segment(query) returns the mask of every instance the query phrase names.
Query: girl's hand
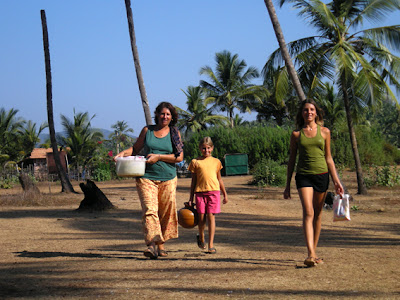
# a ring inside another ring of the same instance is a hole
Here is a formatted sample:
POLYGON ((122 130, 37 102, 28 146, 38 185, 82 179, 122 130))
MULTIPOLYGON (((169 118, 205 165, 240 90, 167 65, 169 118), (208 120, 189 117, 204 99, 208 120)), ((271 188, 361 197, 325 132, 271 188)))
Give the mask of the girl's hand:
POLYGON ((284 195, 284 199, 291 199, 291 196, 290 187, 286 187, 283 194, 284 195))
POLYGON ((224 196, 223 203, 224 204, 228 203, 228 197, 226 196, 224 196))

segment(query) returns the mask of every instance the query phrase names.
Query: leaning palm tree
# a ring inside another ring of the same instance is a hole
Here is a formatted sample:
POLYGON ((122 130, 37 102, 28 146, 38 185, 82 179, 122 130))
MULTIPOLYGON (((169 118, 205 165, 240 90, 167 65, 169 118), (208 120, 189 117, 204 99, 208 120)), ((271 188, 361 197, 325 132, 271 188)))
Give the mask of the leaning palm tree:
POLYGON ((291 78, 292 84, 295 90, 300 101, 305 100, 306 98, 298 76, 288 50, 280 24, 272 0, 264 0, 264 2, 268 11, 273 28, 284 60, 287 68, 289 77, 291 78))
MULTIPOLYGON (((367 192, 363 177, 354 127, 351 107, 355 106, 355 102, 362 102, 364 106, 371 106, 389 97, 393 102, 396 98, 390 87, 390 83, 400 92, 400 85, 398 80, 400 72, 400 59, 392 51, 400 50, 400 25, 386 26, 364 29, 360 29, 365 20, 374 21, 380 21, 389 13, 400 9, 400 0, 366 0, 362 1, 336 0, 326 4, 319 0, 281 0, 281 4, 291 1, 299 11, 299 15, 315 27, 320 34, 295 41, 288 44, 289 51, 296 57, 297 64, 308 74, 313 73, 315 77, 309 77, 312 87, 319 85, 323 78, 321 74, 335 82, 340 96, 343 100, 356 169, 359 194, 366 194, 367 192)), ((271 56, 267 64, 278 64, 282 59, 280 52, 276 50, 271 56)))
POLYGON ((130 37, 132 54, 133 54, 134 63, 137 77, 138 84, 142 102, 143 109, 145 114, 146 124, 148 125, 152 124, 151 114, 147 98, 147 94, 145 88, 144 81, 142 73, 140 64, 139 55, 136 43, 136 37, 135 33, 132 13, 131 4, 131 0, 125 0, 125 2, 128 24, 130 37))
POLYGON ((207 129, 209 125, 224 125, 228 124, 228 120, 226 116, 216 115, 212 114, 212 109, 207 107, 208 101, 211 99, 206 99, 204 89, 198 86, 197 87, 189 86, 186 91, 187 92, 183 91, 187 98, 187 108, 186 110, 176 107, 179 117, 178 124, 178 128, 184 130, 186 136, 189 132, 196 132, 207 129))
POLYGON ((54 156, 55 163, 58 175, 60 179, 62 187, 62 192, 74 192, 72 184, 67 176, 66 171, 62 167, 57 145, 55 132, 53 112, 52 87, 51 65, 48 34, 47 25, 46 15, 44 10, 41 10, 41 17, 43 38, 43 42, 45 62, 46 82, 46 90, 47 110, 49 130, 50 138, 54 156))
POLYGON ((216 68, 215 73, 210 66, 201 67, 200 75, 205 75, 210 79, 210 83, 201 79, 200 86, 207 90, 209 99, 214 103, 213 108, 227 113, 230 122, 230 126, 234 127, 234 111, 236 109, 242 112, 250 112, 255 103, 261 102, 266 92, 262 86, 251 84, 251 80, 260 76, 257 69, 253 67, 246 69, 247 65, 245 61, 239 59, 237 54, 233 55, 227 50, 215 54, 216 68))

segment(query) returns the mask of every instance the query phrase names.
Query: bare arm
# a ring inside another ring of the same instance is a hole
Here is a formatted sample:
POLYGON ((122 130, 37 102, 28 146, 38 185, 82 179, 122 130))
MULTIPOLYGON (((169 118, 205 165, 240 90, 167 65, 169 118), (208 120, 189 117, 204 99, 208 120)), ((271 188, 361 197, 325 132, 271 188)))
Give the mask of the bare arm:
POLYGON ((332 178, 335 188, 336 194, 344 195, 344 190, 337 174, 336 168, 331 153, 331 148, 330 146, 331 142, 331 138, 330 131, 328 128, 324 127, 322 129, 322 133, 323 137, 325 140, 325 157, 329 172, 332 178))
POLYGON ((296 160, 298 146, 297 143, 300 134, 301 133, 297 131, 293 131, 291 135, 290 142, 290 152, 288 164, 287 168, 287 172, 286 187, 284 191, 284 199, 291 199, 290 185, 293 173, 296 160))
POLYGON ((223 181, 221 176, 221 172, 219 170, 217 173, 217 178, 219 182, 220 188, 221 192, 222 191, 224 199, 223 200, 223 204, 229 203, 228 202, 228 197, 223 181))
POLYGON ((153 164, 157 162, 157 161, 161 161, 169 163, 178 163, 182 161, 183 159, 183 152, 177 157, 176 158, 174 154, 155 154, 151 153, 147 155, 147 162, 151 164, 153 164))
MULTIPOLYGON (((117 157, 123 157, 132 155, 136 155, 144 148, 146 134, 148 130, 148 127, 144 127, 141 132, 138 138, 133 146, 127 149, 122 151, 117 155, 114 157, 114 161, 117 157)), ((183 152, 177 157, 176 158, 174 154, 157 154, 151 153, 147 155, 147 163, 153 164, 157 162, 158 161, 163 161, 169 163, 178 163, 182 161, 183 159, 183 152)))
POLYGON ((194 198, 195 189, 197 182, 197 178, 196 173, 192 173, 192 175, 191 173, 192 177, 190 190, 190 194, 189 203, 192 203, 194 198))
POLYGON ((117 157, 124 157, 133 155, 137 155, 143 147, 144 145, 145 138, 148 128, 146 127, 144 127, 141 132, 139 136, 133 146, 129 148, 122 151, 113 158, 114 160, 115 161, 117 157))

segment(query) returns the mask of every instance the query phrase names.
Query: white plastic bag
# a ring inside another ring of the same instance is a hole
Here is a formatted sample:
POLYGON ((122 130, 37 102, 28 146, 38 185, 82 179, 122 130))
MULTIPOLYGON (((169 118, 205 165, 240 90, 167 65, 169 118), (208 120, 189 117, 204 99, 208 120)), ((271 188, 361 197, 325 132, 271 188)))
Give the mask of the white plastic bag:
POLYGON ((350 195, 348 194, 344 194, 342 198, 340 195, 335 195, 333 202, 333 221, 350 221, 350 208, 349 201, 350 195))

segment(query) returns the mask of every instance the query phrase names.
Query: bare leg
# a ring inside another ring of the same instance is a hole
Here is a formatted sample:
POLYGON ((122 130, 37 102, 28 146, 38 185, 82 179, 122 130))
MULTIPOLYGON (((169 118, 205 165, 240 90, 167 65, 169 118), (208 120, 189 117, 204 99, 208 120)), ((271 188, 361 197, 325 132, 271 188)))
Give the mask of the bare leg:
POLYGON ((206 221, 205 214, 200 214, 199 212, 198 217, 199 217, 198 226, 200 241, 202 241, 204 244, 205 238, 204 233, 205 229, 205 225, 206 221))
POLYGON ((315 249, 314 236, 314 211, 313 200, 314 192, 312 187, 306 187, 298 189, 298 190, 303 210, 303 231, 308 252, 308 257, 316 257, 315 249))
POLYGON ((211 213, 209 213, 207 214, 208 224, 209 235, 208 248, 210 249, 214 247, 213 244, 215 233, 215 214, 211 213))
POLYGON ((313 222, 314 234, 314 252, 316 252, 316 250, 318 243, 321 231, 321 223, 322 211, 326 194, 326 192, 322 193, 318 192, 314 192, 313 200, 314 218, 313 222))

